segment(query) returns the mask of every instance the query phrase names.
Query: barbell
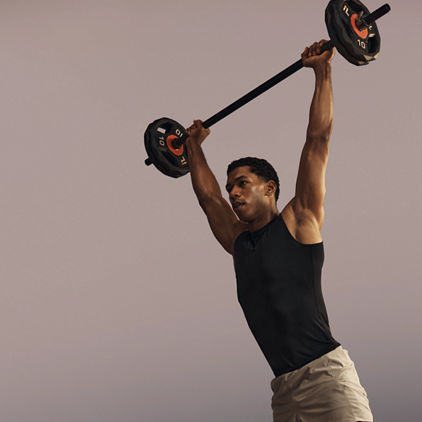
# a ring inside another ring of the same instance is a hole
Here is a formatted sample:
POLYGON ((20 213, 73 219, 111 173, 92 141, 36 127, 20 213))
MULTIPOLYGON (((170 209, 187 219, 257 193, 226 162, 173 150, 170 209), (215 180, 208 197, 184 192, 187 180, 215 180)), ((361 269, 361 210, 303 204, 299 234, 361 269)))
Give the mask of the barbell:
MULTIPOLYGON (((325 12, 325 22, 330 38, 321 48, 321 53, 334 47, 349 62, 358 66, 365 65, 376 59, 380 50, 380 36, 375 21, 391 10, 389 5, 385 4, 372 13, 358 0, 330 0, 325 12)), ((146 166, 153 164, 159 171, 168 176, 175 178, 181 177, 189 172, 188 154, 184 144, 188 136, 183 126, 175 120, 164 117, 153 121, 147 128, 144 135, 144 143, 148 157, 145 161, 146 166)), ((272 87, 288 77, 303 67, 302 59, 299 60, 203 122, 203 127, 208 128, 272 87)))

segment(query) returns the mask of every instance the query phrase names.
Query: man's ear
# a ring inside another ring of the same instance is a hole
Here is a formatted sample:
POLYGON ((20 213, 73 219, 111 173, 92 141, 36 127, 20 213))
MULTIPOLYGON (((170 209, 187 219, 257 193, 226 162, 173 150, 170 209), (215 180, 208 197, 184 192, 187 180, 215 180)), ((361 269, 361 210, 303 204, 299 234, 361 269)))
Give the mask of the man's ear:
POLYGON ((277 189, 276 183, 273 181, 271 180, 266 183, 265 194, 267 196, 275 196, 275 193, 277 189))

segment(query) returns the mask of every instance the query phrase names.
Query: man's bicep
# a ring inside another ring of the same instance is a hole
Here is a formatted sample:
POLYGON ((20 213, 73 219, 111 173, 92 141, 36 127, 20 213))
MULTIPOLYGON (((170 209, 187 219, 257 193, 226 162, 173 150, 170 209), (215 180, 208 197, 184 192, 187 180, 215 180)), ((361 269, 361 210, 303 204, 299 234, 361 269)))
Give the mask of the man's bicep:
POLYGON ((301 155, 296 185, 295 199, 298 205, 305 210, 312 212, 322 225, 323 211, 323 204, 326 190, 325 181, 325 176, 328 159, 328 154, 329 140, 324 138, 309 138, 306 142, 301 155))
POLYGON ((235 239, 242 231, 246 230, 246 225, 239 220, 229 204, 222 196, 214 196, 200 202, 200 204, 206 215, 212 232, 218 241, 228 253, 233 254, 233 247, 235 239))

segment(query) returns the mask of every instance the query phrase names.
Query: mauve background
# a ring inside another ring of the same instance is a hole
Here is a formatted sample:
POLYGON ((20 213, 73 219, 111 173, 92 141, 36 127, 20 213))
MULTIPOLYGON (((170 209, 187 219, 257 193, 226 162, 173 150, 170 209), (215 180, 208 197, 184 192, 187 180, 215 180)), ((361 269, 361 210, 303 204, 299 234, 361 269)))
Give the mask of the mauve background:
MULTIPOLYGON (((236 296, 236 286, 231 257, 216 243, 192 191, 190 177, 171 179, 144 164, 143 130, 158 117, 171 117, 188 126, 194 118, 205 119, 298 59, 304 47, 327 36, 324 22, 325 1, 159 1, 145 0, 83 1, 2 1, 0 6, 1 170, 0 421, 5 422, 162 422, 271 421, 271 381, 273 375, 248 328, 236 296)), ((420 421, 421 333, 421 157, 420 130, 422 2, 391 2, 392 12, 377 23, 382 36, 382 50, 376 62, 357 69, 337 54, 333 62, 335 113, 327 181, 323 290, 334 337, 342 343, 354 361, 377 422, 420 421)), ((293 194, 300 153, 303 145, 314 84, 313 71, 304 69, 214 126, 203 148, 220 183, 224 185, 226 165, 232 160, 248 154, 266 158, 277 168, 281 180, 280 211, 293 194)), ((383 3, 372 0, 366 4, 372 11, 383 3)))

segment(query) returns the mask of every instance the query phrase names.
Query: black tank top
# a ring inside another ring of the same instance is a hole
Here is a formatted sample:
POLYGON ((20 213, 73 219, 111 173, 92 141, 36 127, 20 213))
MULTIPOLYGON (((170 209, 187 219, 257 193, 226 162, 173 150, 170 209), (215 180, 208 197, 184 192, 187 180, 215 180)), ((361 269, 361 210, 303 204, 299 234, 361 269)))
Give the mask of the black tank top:
POLYGON ((321 274, 324 258, 323 242, 311 245, 305 245, 295 240, 288 230, 281 214, 256 232, 245 231, 236 238, 234 246, 234 261, 237 283, 237 297, 252 333, 276 377, 282 374, 295 370, 341 345, 331 335, 327 313, 321 289, 321 274))

